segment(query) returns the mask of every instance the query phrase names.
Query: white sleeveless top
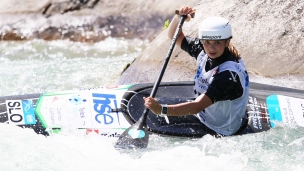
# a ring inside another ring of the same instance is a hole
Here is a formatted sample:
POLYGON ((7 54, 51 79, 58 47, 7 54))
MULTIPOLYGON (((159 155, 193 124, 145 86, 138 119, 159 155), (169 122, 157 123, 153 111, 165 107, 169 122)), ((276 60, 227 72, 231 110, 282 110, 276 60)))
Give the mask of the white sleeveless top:
MULTIPOLYGON (((231 61, 227 61, 220 65, 207 72, 205 71, 205 67, 207 60, 207 56, 203 50, 197 58, 197 64, 198 70, 196 75, 194 79, 195 80, 195 84, 194 88, 197 96, 200 94, 204 94, 211 83, 216 72, 221 72, 226 70, 233 71, 238 74, 241 84, 243 88, 243 92, 242 96, 234 100, 218 101, 208 107, 203 111, 199 112, 197 115, 201 122, 211 129, 221 134, 226 135, 231 135, 235 133, 239 129, 241 125, 242 119, 245 115, 245 113, 249 95, 249 81, 245 66, 242 60, 239 58, 239 63, 231 61)), ((233 75, 231 71, 231 79, 236 79, 236 75, 233 75)))

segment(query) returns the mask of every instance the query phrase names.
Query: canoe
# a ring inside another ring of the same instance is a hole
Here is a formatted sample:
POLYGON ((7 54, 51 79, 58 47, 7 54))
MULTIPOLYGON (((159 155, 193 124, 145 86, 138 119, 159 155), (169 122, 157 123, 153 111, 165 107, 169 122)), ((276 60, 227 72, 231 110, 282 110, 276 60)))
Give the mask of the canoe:
MULTIPOLYGON (((138 120, 142 114, 145 108, 143 98, 149 96, 153 87, 153 83, 126 85, 110 87, 103 87, 90 89, 62 91, 31 94, 7 96, 0 97, 0 122, 10 124, 16 125, 23 128, 30 128, 39 134, 47 135, 59 133, 66 133, 72 130, 83 132, 83 134, 88 134, 92 132, 107 136, 118 136, 138 120)), ((266 131, 280 124, 291 126, 304 126, 304 90, 295 89, 251 82, 250 85, 250 95, 247 106, 247 119, 245 119, 241 129, 236 134, 241 135, 266 131)), ((168 136, 189 137, 202 137, 205 133, 201 129, 196 117, 193 115, 178 117, 169 117, 169 125, 164 119, 149 112, 147 119, 147 125, 151 133, 168 136)), ((193 86, 194 82, 165 82, 160 84, 155 97, 163 104, 172 104, 194 100, 193 86)))

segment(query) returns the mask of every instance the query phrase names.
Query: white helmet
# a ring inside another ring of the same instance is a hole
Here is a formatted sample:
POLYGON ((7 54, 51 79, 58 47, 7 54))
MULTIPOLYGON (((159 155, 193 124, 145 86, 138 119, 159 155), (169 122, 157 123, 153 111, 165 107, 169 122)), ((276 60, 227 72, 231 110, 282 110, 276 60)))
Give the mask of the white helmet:
POLYGON ((199 39, 208 40, 221 40, 228 39, 232 38, 232 31, 230 22, 226 19, 221 17, 210 17, 202 21, 202 22, 199 28, 199 39))

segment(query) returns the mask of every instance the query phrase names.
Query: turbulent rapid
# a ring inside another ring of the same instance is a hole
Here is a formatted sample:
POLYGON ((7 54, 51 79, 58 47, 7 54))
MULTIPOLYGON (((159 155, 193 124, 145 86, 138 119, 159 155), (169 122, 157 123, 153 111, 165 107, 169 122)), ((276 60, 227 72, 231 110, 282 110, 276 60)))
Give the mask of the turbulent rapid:
MULTIPOLYGON (((0 170, 114 170, 202 170, 250 170, 301 170, 304 166, 303 162, 304 158, 303 142, 304 138, 304 128, 295 126, 291 128, 281 125, 269 131, 255 134, 222 138, 218 139, 208 135, 198 139, 193 139, 166 137, 154 135, 150 137, 148 149, 138 150, 117 150, 113 147, 118 137, 105 137, 92 133, 88 135, 81 134, 67 123, 66 129, 61 133, 46 137, 36 134, 33 130, 20 128, 12 125, 0 124, 0 149, 1 153, 0 162, 0 170)), ((150 42, 145 41, 110 38, 95 44, 61 41, 53 41, 49 42, 37 40, 22 42, 0 42, 0 49, 1 77, 0 90, 1 96, 87 88, 105 85, 114 85, 127 64, 132 62, 150 42)), ((302 88, 300 82, 287 82, 290 78, 286 76, 276 79, 254 75, 250 76, 254 81, 285 86, 297 85, 302 88)))

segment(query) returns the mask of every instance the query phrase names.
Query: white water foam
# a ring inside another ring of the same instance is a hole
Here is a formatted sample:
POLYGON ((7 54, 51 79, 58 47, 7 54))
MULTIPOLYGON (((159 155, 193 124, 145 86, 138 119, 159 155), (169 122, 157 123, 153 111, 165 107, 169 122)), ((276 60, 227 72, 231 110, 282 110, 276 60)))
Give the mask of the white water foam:
POLYGON ((152 135, 147 149, 121 150, 116 150, 113 146, 118 138, 107 138, 96 134, 92 134, 85 136, 75 135, 65 135, 59 134, 47 137, 38 135, 29 129, 24 129, 10 125, 0 124, 0 149, 1 153, 0 160, 0 170, 58 170, 133 170, 170 170, 174 171, 183 170, 250 170, 301 170, 304 166, 303 162, 304 157, 303 142, 303 128, 292 129, 281 127, 265 132, 251 135, 230 137, 218 139, 208 135, 200 139, 187 139, 163 137, 152 135))
MULTIPOLYGON (((65 170, 143 170, 203 170, 245 170, 249 171, 264 170, 301 170, 304 166, 304 150, 303 146, 304 128, 287 128, 280 126, 266 132, 242 136, 229 137, 217 139, 208 135, 200 139, 192 139, 165 137, 154 135, 150 137, 148 149, 137 150, 118 150, 114 148, 117 138, 102 137, 96 134, 84 135, 79 133, 71 127, 67 127, 62 133, 46 137, 36 134, 33 130, 20 128, 12 125, 0 124, 0 170, 48 170, 65 170)), ((144 46, 143 42, 132 47, 137 41, 132 43, 114 39, 110 45, 104 42, 93 44, 76 43, 63 41, 49 42, 38 41, 22 42, 0 42, 1 59, 1 69, 0 95, 24 94, 45 91, 64 90, 94 87, 115 82, 125 64, 131 62, 144 46), (117 47, 115 51, 110 50, 117 47)), ((287 85, 284 81, 291 78, 283 77, 280 83, 272 79, 256 76, 256 80, 260 82, 287 85)))

